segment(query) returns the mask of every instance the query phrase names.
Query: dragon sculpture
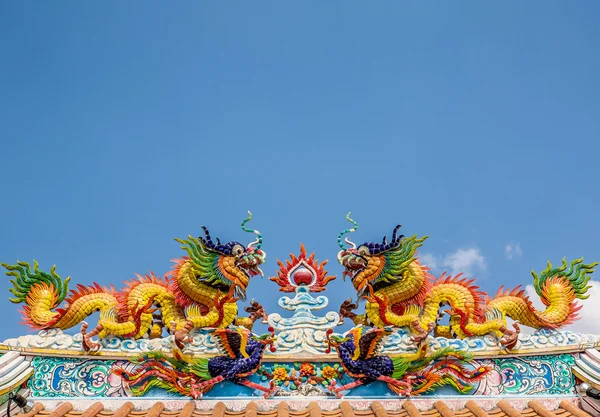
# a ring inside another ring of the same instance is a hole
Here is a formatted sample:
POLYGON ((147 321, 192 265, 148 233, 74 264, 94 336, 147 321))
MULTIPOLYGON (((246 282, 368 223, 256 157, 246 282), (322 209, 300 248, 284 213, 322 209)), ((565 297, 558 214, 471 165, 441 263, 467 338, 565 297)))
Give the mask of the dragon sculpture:
POLYGON ((535 328, 555 329, 577 320, 577 313, 581 307, 575 300, 587 298, 588 283, 597 263, 585 264, 582 259, 576 259, 569 264, 563 258, 562 265, 556 268, 549 262, 548 267, 539 274, 533 272, 535 290, 547 308, 543 311, 536 310, 520 285, 512 290, 500 289, 494 298, 490 298, 469 280, 460 276, 442 274, 439 279, 435 279, 427 266, 423 265, 415 253, 427 237, 397 235, 400 225, 395 227, 390 242, 384 237, 382 242, 366 242, 357 246, 346 237, 345 241, 350 247, 345 247, 342 241, 343 235, 357 231, 358 225, 348 214, 345 218, 353 224, 352 228, 342 231, 338 236, 338 243, 341 248, 337 259, 344 268, 344 277, 349 276, 360 298, 366 299, 366 314, 358 315, 352 311, 359 306, 351 300, 344 301, 340 309, 340 314, 358 324, 372 325, 381 328, 388 326, 408 327, 415 342, 420 343, 433 330, 435 335, 450 338, 461 338, 494 334, 500 339, 500 344, 507 349, 512 349, 516 345, 520 329, 518 323, 535 328), (450 315, 449 325, 438 325, 439 319, 446 313, 450 315), (514 330, 507 328, 507 316, 514 320, 514 330))
POLYGON ((270 345, 270 351, 275 351, 273 344, 276 340, 273 328, 269 328, 269 332, 261 336, 252 335, 248 329, 241 327, 233 329, 217 329, 214 334, 217 338, 224 355, 211 358, 200 358, 183 354, 176 346, 173 350, 173 356, 171 357, 161 352, 151 351, 130 360, 139 365, 132 372, 121 368, 114 369, 113 373, 121 377, 135 396, 141 396, 147 393, 151 388, 160 388, 197 399, 210 390, 216 384, 226 380, 265 392, 265 399, 274 392, 275 388, 273 382, 268 388, 250 381, 246 378, 256 372, 260 366, 265 348, 270 345))
POLYGON ((63 280, 52 266, 49 273, 40 270, 35 260, 32 269, 29 263, 19 261, 16 265, 1 264, 8 270, 6 274, 14 277, 10 291, 14 294, 12 303, 25 303, 21 311, 25 323, 36 329, 68 329, 82 322, 83 348, 87 351, 100 349, 100 344, 91 340, 96 335, 102 338, 112 335, 126 338, 161 337, 165 326, 172 333, 179 344, 191 340, 188 334, 193 328, 225 328, 234 323, 250 327, 254 321, 267 316, 256 301, 247 309, 251 314, 250 318, 240 318, 236 320, 238 310, 236 300, 245 298, 247 285, 253 276, 263 275, 259 266, 265 262, 266 254, 261 248, 263 238, 259 231, 246 228, 246 223, 252 219, 251 212, 242 223, 242 230, 256 234, 256 240, 247 246, 235 241, 222 244, 218 238, 214 243, 207 228, 202 226, 205 238, 188 236, 187 240, 175 239, 188 254, 174 261, 174 267, 162 279, 150 273, 126 283, 125 288, 118 293, 113 287, 105 288, 95 283, 90 286, 77 285, 76 289, 68 291, 69 276, 63 280), (88 334, 85 318, 96 311, 100 312, 97 326, 88 334), (64 300, 64 306, 59 307, 64 300))
POLYGON ((427 355, 428 345, 422 343, 415 354, 401 357, 386 356, 377 354, 383 337, 392 333, 389 329, 376 328, 372 329, 361 326, 354 328, 344 336, 332 334, 331 328, 327 333, 329 348, 335 348, 343 366, 349 376, 355 378, 354 382, 339 387, 334 385, 331 389, 339 397, 341 392, 361 385, 367 385, 375 381, 382 381, 388 384, 389 388, 398 395, 403 396, 417 395, 428 392, 445 385, 451 385, 463 394, 468 393, 473 387, 472 383, 480 381, 491 369, 481 366, 470 371, 465 365, 473 356, 469 354, 450 347, 445 347, 427 355))

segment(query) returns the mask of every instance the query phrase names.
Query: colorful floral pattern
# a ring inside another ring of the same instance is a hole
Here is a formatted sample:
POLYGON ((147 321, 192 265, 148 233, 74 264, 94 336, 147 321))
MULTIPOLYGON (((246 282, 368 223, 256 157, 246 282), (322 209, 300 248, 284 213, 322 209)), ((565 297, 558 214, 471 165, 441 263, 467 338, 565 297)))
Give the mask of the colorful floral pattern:
POLYGON ((540 394, 549 395, 572 394, 575 389, 575 380, 570 369, 576 364, 573 356, 566 354, 560 355, 553 355, 504 359, 496 359, 481 361, 482 365, 493 365, 493 370, 481 383, 475 393, 477 395, 498 395, 502 394, 521 395, 531 395, 540 394))
POLYGON ((297 363, 288 364, 263 364, 259 369, 258 374, 261 375, 261 381, 265 382, 272 380, 274 384, 284 389, 293 391, 306 384, 324 387, 329 386, 334 378, 339 378, 342 382, 352 380, 346 376, 342 367, 337 363, 333 364, 329 363, 311 363, 307 362, 301 363, 297 363))
POLYGON ((288 372, 286 368, 282 367, 277 367, 273 369, 272 377, 274 381, 284 381, 286 380, 288 376, 288 372))
POLYGON ((63 358, 35 357, 32 362, 34 369, 34 375, 29 381, 29 387, 34 397, 93 397, 102 396, 109 397, 114 396, 118 397, 127 395, 123 387, 121 379, 112 374, 113 366, 128 366, 129 362, 121 361, 86 359, 86 360, 63 358))
POLYGON ((315 370, 314 366, 310 363, 303 363, 300 365, 300 369, 299 371, 301 376, 306 377, 313 375, 315 370))
POLYGON ((337 369, 328 365, 325 365, 321 370, 321 376, 327 380, 329 380, 328 381, 337 377, 338 375, 337 369))
MULTIPOLYGON (((574 394, 575 380, 570 370, 576 360, 571 354, 552 355, 482 360, 474 361, 473 366, 492 366, 493 370, 478 385, 474 395, 565 395, 574 394)), ((28 383, 34 397, 129 397, 120 378, 111 372, 116 366, 128 368, 133 366, 129 361, 35 357, 32 362, 34 369, 34 375, 28 383)), ((306 384, 326 390, 334 379, 340 385, 352 381, 338 363, 263 363, 257 374, 262 385, 266 386, 271 381, 282 390, 292 395, 301 387, 306 384)), ((382 385, 380 394, 384 395, 389 391, 382 385)))

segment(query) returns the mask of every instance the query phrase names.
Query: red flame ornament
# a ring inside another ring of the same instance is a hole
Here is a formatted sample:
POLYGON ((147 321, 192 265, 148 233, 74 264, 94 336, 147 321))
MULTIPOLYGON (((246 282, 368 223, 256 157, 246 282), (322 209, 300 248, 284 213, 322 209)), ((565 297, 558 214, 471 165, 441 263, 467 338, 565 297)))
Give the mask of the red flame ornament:
POLYGON ((302 286, 306 286, 310 292, 320 292, 326 289, 325 287, 328 282, 335 279, 335 276, 328 276, 327 272, 324 268, 328 261, 326 260, 320 263, 314 259, 314 252, 307 257, 306 251, 304 246, 301 242, 300 247, 300 255, 296 257, 293 253, 289 255, 291 260, 287 260, 285 264, 279 260, 277 261, 280 268, 277 273, 279 275, 269 278, 280 286, 280 291, 285 292, 295 292, 297 287, 302 286))

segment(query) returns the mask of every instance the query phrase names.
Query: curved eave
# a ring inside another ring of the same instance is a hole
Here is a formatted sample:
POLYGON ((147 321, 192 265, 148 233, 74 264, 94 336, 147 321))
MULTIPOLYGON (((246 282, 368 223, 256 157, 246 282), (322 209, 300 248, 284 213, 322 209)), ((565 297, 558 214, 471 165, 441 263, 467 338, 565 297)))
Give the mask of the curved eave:
POLYGON ((600 352, 593 349, 586 349, 575 362, 575 364, 572 369, 573 374, 583 381, 597 389, 600 389, 600 352))
POLYGON ((29 372, 21 374, 17 379, 13 380, 10 384, 3 388, 0 388, 0 395, 3 395, 18 388, 19 387, 29 379, 33 374, 33 370, 30 370, 29 372))
POLYGON ((0 357, 0 396, 18 387, 26 381, 32 376, 34 370, 29 360, 19 352, 11 351, 0 357))

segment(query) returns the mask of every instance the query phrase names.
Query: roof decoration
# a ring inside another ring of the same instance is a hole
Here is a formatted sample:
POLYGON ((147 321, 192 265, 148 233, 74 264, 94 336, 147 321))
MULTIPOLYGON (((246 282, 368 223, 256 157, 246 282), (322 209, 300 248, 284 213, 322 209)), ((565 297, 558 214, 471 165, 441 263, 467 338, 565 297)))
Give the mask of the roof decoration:
POLYGON ((246 378, 256 372, 262 360, 265 347, 270 346, 275 340, 273 329, 269 329, 270 333, 260 336, 251 335, 250 331, 244 328, 234 329, 216 329, 215 334, 219 341, 219 346, 224 354, 210 358, 200 358, 185 354, 177 348, 172 349, 172 356, 168 356, 161 352, 150 352, 131 359, 137 366, 132 370, 125 368, 117 368, 113 371, 114 375, 119 376, 135 396, 142 396, 153 388, 162 388, 169 392, 173 392, 196 399, 212 389, 214 385, 223 381, 229 381, 265 392, 265 397, 269 396, 275 389, 272 383, 269 388, 252 382, 246 378))
POLYGON ((1 264, 8 270, 7 275, 13 276, 12 302, 25 304, 22 311, 26 322, 39 329, 68 329, 82 323, 82 346, 86 352, 100 349, 101 345, 91 339, 96 335, 102 338, 113 336, 128 338, 160 337, 167 325, 178 339, 184 339, 191 329, 208 328, 225 328, 236 322, 238 298, 245 298, 245 291, 251 277, 263 274, 259 267, 265 262, 266 254, 261 249, 263 236, 257 231, 244 227, 252 217, 251 212, 242 223, 243 230, 257 235, 257 239, 247 246, 235 241, 222 244, 218 238, 214 243, 207 228, 203 226, 205 238, 176 239, 188 255, 176 260, 173 270, 162 280, 151 274, 139 277, 137 282, 128 283, 120 294, 111 289, 102 288, 96 283, 89 287, 78 285, 76 290, 71 290, 66 306, 59 307, 66 295, 70 277, 63 281, 52 266, 50 274, 39 270, 36 261, 32 272, 28 263, 19 261, 16 265, 1 264), (99 309, 100 314, 98 325, 88 333, 85 318, 99 309))
POLYGON ((451 416, 450 408, 482 408, 473 414, 483 417, 484 409, 510 410, 502 400, 543 412, 543 405, 582 417, 577 408, 579 381, 600 386, 600 335, 582 335, 559 329, 577 318, 578 300, 587 298, 588 283, 596 263, 586 264, 580 258, 533 274, 534 288, 547 309, 537 311, 520 286, 489 297, 470 278, 445 274, 435 277, 415 253, 427 237, 404 237, 396 225, 390 236, 356 245, 348 236, 358 230, 358 223, 346 216, 353 226, 338 234, 338 260, 358 295, 358 301, 348 300, 337 311, 328 311, 327 284, 336 278, 325 271, 327 261, 319 262, 301 243, 299 253, 290 256, 270 279, 286 294, 277 303, 288 314, 266 313, 259 300, 244 304, 248 317, 237 316, 251 281, 260 274, 266 259, 262 233, 247 227, 251 214, 240 225, 256 239, 246 246, 236 241, 222 242, 203 227, 203 236, 177 240, 185 252, 167 275, 138 274, 119 291, 95 284, 69 289, 70 277, 62 278, 53 266, 47 273, 36 263, 4 264, 13 285, 11 301, 23 305, 24 321, 40 333, 7 340, 0 347, 0 405, 15 390, 41 401, 32 417, 44 410, 75 404, 83 410, 87 401, 105 400, 93 410, 130 400, 135 404, 152 404, 155 417, 164 410, 155 403, 159 398, 175 409, 187 399, 195 399, 196 410, 212 410, 219 398, 231 408, 247 409, 252 399, 259 401, 256 412, 269 413, 282 398, 306 408, 310 396, 318 399, 320 406, 352 416, 354 410, 368 409, 376 397, 387 410, 418 415, 419 410, 441 409, 440 415, 451 416), (257 320, 270 325, 269 332, 260 336, 251 332, 257 320), (88 329, 85 318, 99 310, 98 326, 88 329), (334 332, 344 319, 356 326, 345 332, 334 332), (521 334, 521 325, 535 328, 534 334, 521 334), (71 335, 63 331, 79 325, 82 331, 71 335), (365 312, 358 314, 359 301, 366 301, 365 312), (352 405, 341 406, 340 397, 349 398, 352 405), (450 317, 447 325, 438 322, 443 316, 450 317), (519 323, 510 328, 508 317, 519 323))
POLYGON ((473 357, 467 352, 448 347, 436 350, 428 354, 428 344, 422 344, 416 353, 402 357, 393 357, 378 354, 382 338, 392 332, 388 330, 376 328, 368 330, 360 325, 352 330, 345 336, 332 335, 332 331, 328 331, 328 344, 336 349, 341 360, 344 368, 355 380, 342 386, 334 387, 333 392, 340 396, 342 391, 379 381, 385 382, 393 392, 401 396, 411 396, 433 391, 437 388, 448 385, 453 387, 463 394, 470 392, 473 388, 473 384, 483 379, 485 375, 491 371, 493 367, 485 366, 477 366, 472 370, 467 369, 468 363, 473 357))
POLYGON ((474 400, 470 395, 456 398, 415 398, 403 401, 392 399, 359 399, 333 400, 318 398, 289 398, 256 402, 243 399, 230 400, 226 399, 191 401, 186 399, 176 400, 136 400, 124 402, 119 400, 107 401, 73 399, 69 401, 62 399, 47 399, 42 402, 37 402, 28 417, 46 417, 52 413, 53 417, 64 417, 80 415, 99 415, 109 417, 154 417, 158 416, 185 417, 192 415, 198 417, 238 417, 242 415, 264 417, 341 417, 357 416, 372 417, 424 417, 473 416, 516 417, 520 416, 533 417, 547 417, 551 416, 570 417, 591 417, 579 407, 579 400, 575 398, 563 398, 531 396, 497 398, 493 397, 478 398, 474 400))
POLYGON ((285 266, 281 261, 277 261, 280 268, 276 276, 269 278, 280 286, 280 291, 287 292, 295 292, 296 288, 301 285, 306 285, 309 292, 320 292, 325 290, 327 283, 335 279, 335 276, 328 276, 327 272, 324 268, 328 261, 326 260, 319 264, 314 258, 314 252, 307 257, 304 245, 300 243, 300 255, 296 256, 291 253, 290 256, 291 260, 286 261, 285 266))
POLYGON ((579 307, 575 299, 587 299, 588 284, 597 262, 585 265, 582 259, 573 260, 569 265, 565 259, 560 267, 554 269, 551 264, 538 276, 534 271, 534 286, 543 303, 548 307, 545 311, 536 310, 524 292, 518 289, 510 291, 500 291, 494 298, 489 298, 474 285, 472 280, 444 275, 438 280, 433 279, 428 268, 419 262, 416 253, 427 237, 406 237, 397 234, 400 224, 394 228, 390 244, 384 236, 382 243, 366 242, 358 246, 346 238, 347 248, 340 242, 343 235, 357 230, 358 226, 348 213, 347 218, 355 227, 345 230, 338 235, 338 243, 342 249, 338 255, 338 261, 345 269, 344 274, 350 277, 360 299, 366 299, 366 314, 358 315, 352 311, 357 304, 345 303, 341 309, 341 315, 351 319, 357 324, 373 325, 380 328, 388 326, 407 327, 416 343, 424 341, 430 333, 448 338, 461 338, 483 336, 490 334, 498 337, 500 345, 507 349, 515 348, 521 328, 517 323, 537 329, 556 329, 574 321, 579 307), (450 325, 437 325, 438 321, 443 314, 450 315, 450 325), (514 319, 513 329, 508 328, 506 317, 514 319))
POLYGON ((284 318, 278 313, 269 314, 269 324, 278 331, 278 339, 276 346, 279 354, 316 354, 323 353, 327 350, 326 332, 340 323, 340 318, 338 314, 330 311, 324 316, 316 316, 313 311, 324 309, 328 304, 328 298, 323 296, 314 297, 309 293, 323 291, 327 283, 336 277, 327 276, 327 272, 323 268, 327 261, 320 263, 314 259, 314 252, 307 259, 304 247, 301 243, 299 256, 290 254, 291 262, 287 261, 285 265, 278 261, 280 267, 277 277, 269 278, 281 286, 280 291, 297 293, 294 298, 281 297, 278 302, 281 307, 295 313, 291 318, 284 318))

